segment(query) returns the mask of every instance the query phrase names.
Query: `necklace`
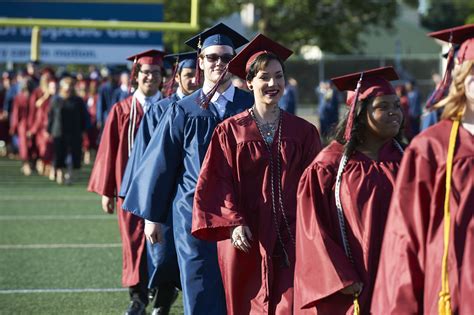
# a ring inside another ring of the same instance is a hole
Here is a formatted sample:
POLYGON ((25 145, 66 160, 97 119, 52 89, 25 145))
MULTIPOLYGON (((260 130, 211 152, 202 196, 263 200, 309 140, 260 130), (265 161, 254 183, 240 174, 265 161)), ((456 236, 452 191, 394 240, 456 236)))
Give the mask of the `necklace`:
POLYGON ((282 119, 281 111, 279 112, 278 123, 274 122, 275 128, 271 136, 271 141, 266 141, 270 137, 263 132, 262 128, 254 112, 254 107, 248 110, 256 124, 261 136, 264 140, 266 148, 270 158, 270 174, 272 205, 272 213, 273 221, 277 235, 283 254, 283 258, 282 267, 289 267, 290 263, 288 254, 284 244, 280 229, 280 224, 278 221, 277 209, 275 191, 275 175, 274 160, 271 146, 273 142, 273 137, 278 126, 277 151, 276 159, 278 182, 278 207, 281 213, 288 234, 294 247, 295 243, 295 239, 291 232, 290 226, 285 212, 283 203, 281 177, 282 179, 281 168, 281 157, 280 159, 281 145, 282 119))
POLYGON ((274 122, 267 122, 261 123, 258 119, 255 114, 256 109, 254 104, 254 106, 250 109, 250 112, 255 121, 260 132, 266 144, 272 144, 273 142, 275 133, 278 126, 279 119, 281 114, 280 110, 277 117, 274 122))

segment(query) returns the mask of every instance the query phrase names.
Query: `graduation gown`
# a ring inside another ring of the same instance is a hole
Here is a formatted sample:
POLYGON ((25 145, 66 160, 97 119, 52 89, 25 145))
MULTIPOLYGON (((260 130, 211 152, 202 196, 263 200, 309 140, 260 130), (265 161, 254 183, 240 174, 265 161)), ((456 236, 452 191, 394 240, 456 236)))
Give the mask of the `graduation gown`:
MULTIPOLYGON (((374 297, 371 310, 376 314, 438 314, 438 297, 441 287, 441 267, 443 251, 443 220, 445 193, 446 163, 450 131, 452 126, 452 120, 442 120, 413 139, 403 158, 390 210, 390 214, 386 230, 374 297)), ((451 185, 450 208, 451 214, 448 261, 448 276, 453 314, 472 314, 474 309, 472 282, 474 266, 473 248, 474 176, 474 137, 460 125, 455 147, 451 185)))
POLYGON ((84 100, 86 105, 90 124, 87 130, 86 134, 84 134, 83 139, 82 145, 85 150, 96 149, 97 147, 97 140, 99 135, 99 131, 97 127, 97 104, 98 94, 92 95, 88 97, 84 100))
MULTIPOLYGON (((214 129, 221 120, 214 105, 209 103, 209 109, 202 109, 199 105, 199 100, 204 95, 201 88, 179 102, 172 103, 162 117, 143 156, 141 164, 129 188, 123 205, 124 209, 151 221, 165 223, 172 209, 174 237, 181 275, 181 283, 183 290, 183 303, 185 314, 225 314, 225 299, 217 259, 217 248, 215 243, 198 240, 191 235, 192 209, 194 192, 201 166, 214 129)), ((225 119, 253 106, 253 95, 236 88, 233 101, 226 104, 225 119)))
MULTIPOLYGON (((100 195, 104 195, 112 198, 117 196, 126 164, 128 160, 128 132, 131 106, 133 95, 112 106, 106 121, 92 172, 89 180, 88 191, 95 192, 100 195)), ((143 219, 128 212, 122 210, 122 199, 117 198, 117 211, 119 227, 122 240, 123 267, 122 272, 122 285, 125 287, 130 287, 148 279, 140 279, 140 268, 146 247, 144 232, 144 223, 143 219)), ((143 109, 137 100, 137 130, 143 115, 143 109)))
POLYGON ((339 224, 334 192, 337 171, 343 152, 343 145, 334 141, 323 150, 305 171, 299 183, 296 236, 295 299, 294 314, 353 314, 353 297, 338 292, 342 289, 356 282, 363 282, 363 289, 359 298, 361 314, 368 314, 376 275, 385 224, 394 184, 402 155, 391 140, 379 149, 378 160, 373 160, 356 150, 350 158, 342 176, 340 195, 346 223, 347 237, 354 261, 353 265, 345 254, 339 224))
MULTIPOLYGON (((218 241, 218 250, 219 264, 226 294, 227 314, 291 314, 293 307, 293 277, 295 253, 294 246, 280 210, 276 209, 280 232, 290 259, 290 267, 282 267, 282 252, 273 219, 272 208, 271 175, 269 152, 255 122, 249 112, 245 111, 225 121, 216 128, 203 165, 195 193, 192 230, 193 235, 203 240, 218 241), (230 240, 230 229, 239 225, 248 225, 253 235, 252 247, 249 253, 245 253, 233 247, 230 240)), ((298 182, 304 170, 312 161, 321 148, 319 134, 313 125, 300 118, 282 110, 281 152, 278 152, 277 129, 272 147, 274 164, 274 185, 278 199, 278 173, 276 161, 277 153, 281 156, 282 195, 286 217, 293 237, 295 233, 296 209, 296 195, 298 182)))
MULTIPOLYGON (((159 287, 160 284, 171 282, 175 287, 181 288, 178 264, 174 241, 172 222, 172 215, 170 215, 165 223, 161 225, 161 230, 164 240, 163 242, 147 246, 148 254, 148 273, 150 277, 149 283, 149 287, 159 287)), ((157 103, 151 106, 145 114, 140 124, 131 154, 126 166, 125 172, 122 181, 119 196, 124 199, 127 194, 128 188, 131 184, 137 169, 141 165, 142 157, 147 147, 153 133, 163 113, 170 104, 179 100, 177 94, 172 94, 171 96, 161 100, 157 103)))
POLYGON ((40 105, 35 103, 35 116, 30 129, 31 134, 34 134, 36 139, 36 143, 38 150, 39 157, 46 163, 51 163, 53 156, 53 144, 52 140, 47 131, 48 121, 48 115, 50 107, 50 104, 54 96, 49 96, 48 98, 43 100, 40 105))
POLYGON ((25 161, 31 160, 33 156, 31 139, 27 137, 27 132, 29 127, 28 123, 29 103, 29 97, 28 93, 23 92, 19 92, 15 97, 13 101, 13 105, 10 129, 10 134, 17 134, 18 138, 20 160, 25 161))

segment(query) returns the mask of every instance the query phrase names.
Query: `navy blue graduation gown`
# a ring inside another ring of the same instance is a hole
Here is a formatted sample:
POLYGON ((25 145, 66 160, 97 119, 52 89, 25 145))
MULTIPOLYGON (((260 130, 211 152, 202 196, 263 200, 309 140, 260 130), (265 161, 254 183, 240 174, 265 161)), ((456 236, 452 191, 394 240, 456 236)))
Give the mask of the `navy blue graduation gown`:
MULTIPOLYGON (((203 160, 215 128, 221 121, 215 107, 211 103, 208 109, 202 109, 198 104, 203 91, 200 89, 178 102, 173 103, 163 115, 151 139, 127 193, 124 203, 124 209, 153 222, 167 222, 172 208, 174 238, 181 274, 181 282, 183 289, 183 304, 186 314, 225 314, 226 310, 224 292, 218 264, 216 243, 199 240, 191 235, 192 213, 194 193, 203 160)), ((252 95, 236 88, 233 102, 227 104, 224 119, 239 113, 253 105, 254 101, 252 95)))
MULTIPOLYGON (((177 287, 181 288, 178 262, 174 242, 172 222, 172 215, 168 219, 165 223, 161 224, 161 228, 164 241, 158 244, 152 244, 148 243, 147 252, 149 283, 150 288, 158 287, 162 284, 172 284, 177 287)), ((125 197, 129 186, 139 165, 144 152, 159 121, 163 113, 170 104, 179 100, 177 93, 161 100, 156 104, 150 107, 142 119, 126 169, 123 177, 119 196, 123 198, 125 197)))

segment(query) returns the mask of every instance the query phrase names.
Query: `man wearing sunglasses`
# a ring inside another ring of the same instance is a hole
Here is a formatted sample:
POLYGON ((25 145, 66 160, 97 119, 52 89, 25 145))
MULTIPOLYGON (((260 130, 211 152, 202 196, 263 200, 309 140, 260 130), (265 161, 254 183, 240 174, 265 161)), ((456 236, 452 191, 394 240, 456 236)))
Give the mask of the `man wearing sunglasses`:
MULTIPOLYGON (((227 74, 226 66, 235 53, 235 49, 247 43, 246 39, 222 23, 220 23, 190 39, 185 43, 198 51, 198 65, 204 76, 203 87, 182 100, 171 104, 161 118, 141 161, 140 165, 129 187, 123 208, 152 222, 163 223, 172 215, 174 239, 181 275, 181 283, 183 291, 183 304, 185 314, 226 314, 224 293, 218 263, 216 243, 201 241, 191 235, 192 212, 194 192, 202 162, 215 127, 223 120, 239 113, 253 105, 253 95, 233 87, 231 80, 231 74, 227 74)), ((163 237, 158 224, 147 224, 145 233, 150 242, 161 242, 163 237)))

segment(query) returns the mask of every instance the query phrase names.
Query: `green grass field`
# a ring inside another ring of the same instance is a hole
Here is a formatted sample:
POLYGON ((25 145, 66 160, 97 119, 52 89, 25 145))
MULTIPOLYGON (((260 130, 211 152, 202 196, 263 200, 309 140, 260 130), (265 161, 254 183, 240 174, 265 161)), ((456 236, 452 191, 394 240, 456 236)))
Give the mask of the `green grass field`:
MULTIPOLYGON (((128 291, 121 287, 121 248, 116 216, 102 213, 99 196, 85 191, 91 167, 85 167, 78 173, 72 186, 60 186, 44 177, 34 175, 27 177, 20 174, 20 162, 1 158, 0 163, 0 314, 123 314, 128 304, 128 291)), ((179 297, 172 310, 172 314, 183 314, 181 299, 179 297)))

